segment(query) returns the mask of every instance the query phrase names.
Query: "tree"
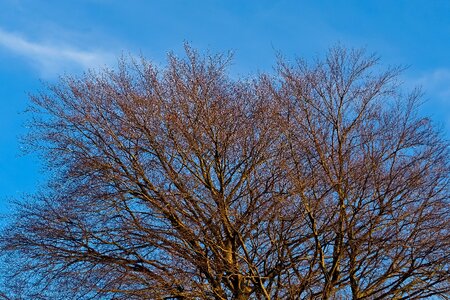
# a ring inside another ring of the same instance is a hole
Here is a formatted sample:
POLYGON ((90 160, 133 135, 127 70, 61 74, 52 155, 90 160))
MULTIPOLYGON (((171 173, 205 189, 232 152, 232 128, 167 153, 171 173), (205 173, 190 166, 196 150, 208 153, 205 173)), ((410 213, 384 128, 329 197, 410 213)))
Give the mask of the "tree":
POLYGON ((436 296, 450 298, 449 265, 449 161, 448 144, 428 119, 419 116, 420 92, 402 95, 398 82, 399 68, 380 71, 377 57, 338 47, 331 49, 326 58, 310 65, 300 60, 293 64, 279 62, 276 75, 259 75, 252 79, 234 79, 226 72, 230 57, 225 55, 201 55, 187 46, 185 59, 169 54, 167 67, 161 68, 145 60, 123 60, 116 71, 90 72, 79 78, 65 77, 56 85, 33 97, 31 134, 27 140, 31 148, 41 152, 52 175, 47 188, 21 203, 14 220, 1 236, 0 245, 3 252, 14 256, 15 278, 26 277, 34 286, 31 290, 44 298, 64 294, 66 298, 154 299, 412 299, 436 296))

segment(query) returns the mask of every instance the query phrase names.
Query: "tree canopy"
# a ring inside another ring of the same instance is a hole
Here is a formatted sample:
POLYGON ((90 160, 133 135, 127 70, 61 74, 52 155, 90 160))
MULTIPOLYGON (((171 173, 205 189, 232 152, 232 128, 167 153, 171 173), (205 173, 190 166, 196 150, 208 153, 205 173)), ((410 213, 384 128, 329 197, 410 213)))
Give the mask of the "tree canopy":
POLYGON ((32 97, 30 134, 25 143, 41 154, 51 175, 49 182, 40 192, 20 201, 14 219, 0 236, 0 249, 9 259, 10 269, 6 294, 15 297, 102 299, 414 299, 436 296, 448 299, 450 295, 449 252, 449 145, 430 120, 420 116, 417 110, 421 101, 421 92, 404 93, 399 80, 400 68, 382 68, 377 57, 361 51, 335 47, 325 57, 312 63, 299 59, 292 63, 280 60, 274 74, 260 74, 245 78, 229 76, 229 55, 203 55, 187 46, 185 58, 169 54, 167 65, 162 67, 143 59, 123 59, 117 69, 88 73, 80 77, 66 77, 32 97))

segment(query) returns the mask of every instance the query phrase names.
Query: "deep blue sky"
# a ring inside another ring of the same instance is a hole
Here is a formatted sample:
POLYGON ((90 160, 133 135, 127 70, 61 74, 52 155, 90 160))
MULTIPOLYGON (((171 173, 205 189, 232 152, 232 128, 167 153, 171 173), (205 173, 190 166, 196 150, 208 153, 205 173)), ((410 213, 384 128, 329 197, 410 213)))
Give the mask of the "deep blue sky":
POLYGON ((9 213, 8 199, 33 191, 43 178, 40 174, 38 161, 32 156, 21 156, 18 138, 26 132, 24 125, 25 115, 20 113, 26 108, 28 101, 27 93, 33 93, 41 87, 40 80, 54 82, 58 74, 69 73, 79 73, 91 67, 114 65, 116 57, 124 53, 137 54, 141 53, 158 63, 164 63, 165 54, 170 51, 180 52, 184 41, 188 41, 196 48, 203 50, 221 51, 232 50, 235 54, 233 72, 244 74, 257 71, 270 71, 275 59, 275 51, 281 51, 287 57, 300 56, 310 58, 325 53, 328 47, 338 42, 349 47, 363 47, 380 55, 384 64, 409 66, 403 76, 406 87, 422 85, 427 101, 422 112, 429 114, 450 133, 450 0, 427 0, 305 1, 225 0, 221 1, 207 0, 114 1, 102 0, 55 1, 35 0, 0 0, 0 210, 2 214, 9 213))

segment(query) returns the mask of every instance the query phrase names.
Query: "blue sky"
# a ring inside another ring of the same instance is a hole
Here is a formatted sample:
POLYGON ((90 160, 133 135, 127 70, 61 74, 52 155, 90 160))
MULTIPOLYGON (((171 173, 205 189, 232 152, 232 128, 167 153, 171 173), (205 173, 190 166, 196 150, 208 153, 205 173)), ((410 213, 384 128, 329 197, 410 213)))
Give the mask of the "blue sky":
POLYGON ((157 63, 163 63, 167 51, 181 52, 184 40, 201 50, 224 51, 231 50, 236 54, 231 71, 242 74, 258 71, 270 71, 275 61, 275 51, 281 51, 288 59, 297 56, 311 58, 326 52, 327 48, 339 42, 348 47, 363 47, 380 55, 384 64, 410 66, 403 75, 406 88, 422 85, 427 102, 422 109, 423 113, 430 115, 445 128, 449 137, 450 128, 450 0, 409 0, 323 1, 209 0, 112 1, 104 0, 53 1, 39 0, 0 0, 0 214, 11 213, 8 200, 33 191, 44 179, 41 174, 38 159, 31 155, 22 156, 18 138, 26 132, 24 111, 28 102, 27 94, 35 92, 43 86, 40 80, 54 82, 59 74, 78 74, 87 69, 114 65, 117 57, 123 54, 142 54, 157 63))

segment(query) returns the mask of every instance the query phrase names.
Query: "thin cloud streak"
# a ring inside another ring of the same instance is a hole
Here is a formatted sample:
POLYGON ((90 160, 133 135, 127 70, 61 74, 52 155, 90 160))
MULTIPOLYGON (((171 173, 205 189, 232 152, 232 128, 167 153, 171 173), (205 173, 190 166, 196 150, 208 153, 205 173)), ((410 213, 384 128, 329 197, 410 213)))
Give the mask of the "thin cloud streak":
POLYGON ((424 99, 426 100, 423 106, 426 115, 431 115, 439 125, 443 125, 446 132, 450 135, 450 69, 446 68, 436 68, 436 69, 427 71, 415 77, 406 78, 406 84, 408 88, 420 87, 424 93, 424 99))
POLYGON ((442 69, 437 69, 424 75, 417 80, 417 83, 424 87, 426 89, 436 94, 448 103, 450 104, 449 100, 450 96, 450 69, 440 68, 442 69))
POLYGON ((107 65, 114 61, 114 56, 110 53, 103 51, 90 51, 78 49, 64 45, 40 43, 28 40, 21 36, 4 30, 0 28, 0 46, 10 51, 23 57, 39 68, 39 72, 45 76, 50 76, 65 70, 74 68, 83 69, 93 68, 107 65))

